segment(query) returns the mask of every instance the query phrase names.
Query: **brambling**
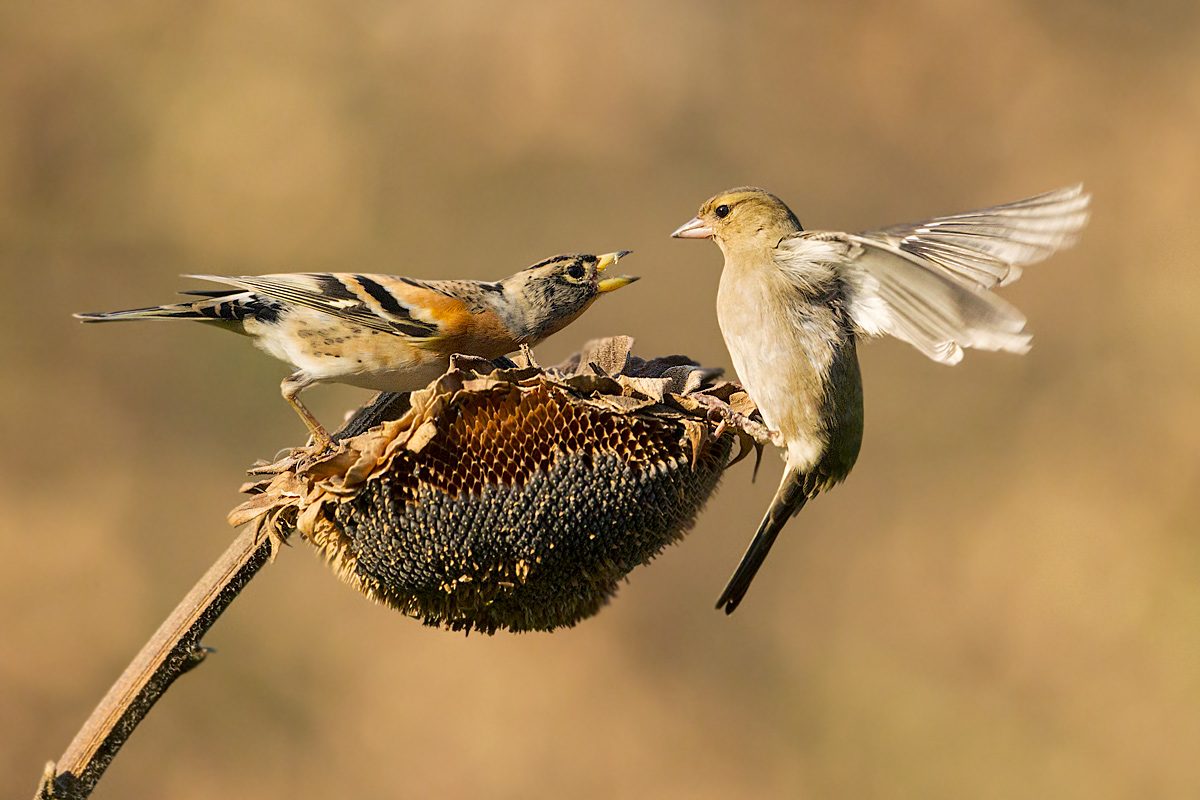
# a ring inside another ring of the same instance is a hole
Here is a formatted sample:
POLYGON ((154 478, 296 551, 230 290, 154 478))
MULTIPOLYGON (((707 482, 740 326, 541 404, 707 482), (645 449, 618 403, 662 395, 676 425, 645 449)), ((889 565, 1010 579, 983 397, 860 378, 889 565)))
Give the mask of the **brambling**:
POLYGON ((302 418, 319 446, 332 446, 330 436, 298 398, 298 393, 314 383, 335 382, 381 391, 406 392, 421 388, 446 371, 452 353, 495 359, 525 346, 534 346, 578 318, 600 296, 638 280, 630 276, 601 277, 604 271, 631 251, 598 255, 566 254, 544 260, 498 282, 463 280, 419 280, 395 276, 336 273, 283 274, 233 277, 206 275, 184 276, 221 283, 235 288, 182 292, 204 297, 199 301, 124 311, 73 315, 86 322, 152 319, 193 319, 246 335, 260 348, 297 369, 280 384, 283 396, 302 418))
POLYGON ((725 258, 717 299, 718 320, 737 375, 760 410, 776 444, 786 448, 784 478, 762 522, 716 606, 730 613, 737 607, 783 526, 811 498, 845 479, 857 459, 863 432, 862 388, 856 349, 859 337, 888 334, 908 342, 931 359, 948 364, 958 363, 967 347, 1025 353, 1030 342, 1022 313, 989 290, 1016 280, 1022 268, 1074 244, 1087 221, 1090 197, 1078 185, 992 208, 856 234, 803 230, 796 216, 780 199, 759 188, 743 187, 718 194, 703 204, 697 216, 671 234, 679 238, 714 238, 725 258))

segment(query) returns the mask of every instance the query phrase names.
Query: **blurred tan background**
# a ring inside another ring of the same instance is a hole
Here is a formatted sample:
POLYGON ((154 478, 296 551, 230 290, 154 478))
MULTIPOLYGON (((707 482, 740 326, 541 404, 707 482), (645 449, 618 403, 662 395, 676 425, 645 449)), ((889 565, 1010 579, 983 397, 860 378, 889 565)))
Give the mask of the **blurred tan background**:
MULTIPOLYGON (((728 619, 711 608, 779 480, 779 460, 769 453, 756 485, 748 463, 734 468, 689 539, 640 570, 601 615, 557 634, 462 638, 374 606, 335 580, 301 542, 261 575, 205 640, 220 651, 167 695, 110 769, 97 797, 1186 798, 1200 791, 1200 213, 1200 7, 1192 2, 1061 2, 653 3, 118 2, 7 4, 0 10, 0 297, 3 550, 0 566, 0 793, 25 797, 132 655, 234 535, 223 520, 248 465, 302 439, 302 427, 277 392, 286 368, 235 337, 184 324, 82 327, 69 314, 170 302, 183 274, 339 270, 496 279, 556 252, 634 249, 627 269, 645 280, 605 300, 538 353, 552 363, 595 335, 631 333, 642 356, 684 351, 708 364, 729 365, 712 310, 721 262, 716 246, 667 238, 714 191, 755 183, 781 194, 809 228, 863 229, 1012 200, 1082 180, 1094 194, 1094 216, 1081 246, 1031 270, 1005 294, 1028 314, 1036 345, 1026 358, 971 352, 959 368, 942 368, 896 341, 862 347, 868 430, 856 473, 791 523, 741 609, 728 619)), ((333 422, 369 394, 335 386, 306 394, 318 416, 333 422)))

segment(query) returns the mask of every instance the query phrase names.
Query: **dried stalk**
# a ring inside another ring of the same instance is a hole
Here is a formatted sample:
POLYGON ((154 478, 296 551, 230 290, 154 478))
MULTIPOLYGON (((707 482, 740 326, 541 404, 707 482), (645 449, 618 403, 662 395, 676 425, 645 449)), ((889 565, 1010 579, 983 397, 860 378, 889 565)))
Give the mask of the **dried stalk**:
POLYGON ((121 747, 152 707, 178 677, 200 663, 207 653, 199 641, 246 585, 271 558, 274 546, 270 538, 260 534, 255 526, 248 526, 193 588, 138 654, 102 700, 58 761, 48 763, 34 800, 77 800, 88 797, 121 747))

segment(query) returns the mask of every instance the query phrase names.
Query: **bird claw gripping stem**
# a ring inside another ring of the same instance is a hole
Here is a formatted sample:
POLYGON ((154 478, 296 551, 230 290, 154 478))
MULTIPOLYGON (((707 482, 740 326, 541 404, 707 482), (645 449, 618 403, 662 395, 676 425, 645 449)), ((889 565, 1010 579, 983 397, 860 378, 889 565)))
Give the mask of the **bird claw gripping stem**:
POLYGON ((715 432, 714 437, 719 436, 728 425, 749 435, 759 447, 769 444, 779 447, 784 446, 782 435, 777 431, 773 431, 759 419, 755 419, 751 415, 758 416, 757 409, 747 395, 743 392, 731 398, 731 402, 724 402, 710 395, 697 395, 696 400, 703 407, 707 409, 708 418, 717 424, 719 432, 715 432))

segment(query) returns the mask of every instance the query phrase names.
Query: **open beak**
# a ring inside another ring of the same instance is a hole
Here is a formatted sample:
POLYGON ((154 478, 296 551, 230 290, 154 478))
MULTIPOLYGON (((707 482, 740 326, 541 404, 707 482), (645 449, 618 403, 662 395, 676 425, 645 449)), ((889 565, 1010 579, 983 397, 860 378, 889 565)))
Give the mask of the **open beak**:
POLYGON ((707 226, 701 218, 697 216, 681 226, 670 235, 674 238, 697 239, 711 238, 714 233, 713 229, 707 226))
MULTIPOLYGON (((626 276, 616 276, 603 279, 597 282, 598 292, 605 293, 613 291, 638 280, 638 277, 626 276)), ((599 257, 599 261, 596 268, 598 273, 602 272, 623 257, 629 254, 633 251, 621 251, 605 254, 599 257)))

